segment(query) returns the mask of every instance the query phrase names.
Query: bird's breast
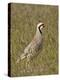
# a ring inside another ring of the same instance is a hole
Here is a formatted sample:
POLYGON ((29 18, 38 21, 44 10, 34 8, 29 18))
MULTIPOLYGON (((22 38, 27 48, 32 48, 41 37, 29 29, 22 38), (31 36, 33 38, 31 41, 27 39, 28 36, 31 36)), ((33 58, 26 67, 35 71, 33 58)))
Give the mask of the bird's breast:
POLYGON ((31 41, 29 45, 25 48, 24 52, 28 54, 31 53, 29 54, 33 53, 38 50, 42 42, 42 37, 40 36, 34 36, 33 40, 31 41))

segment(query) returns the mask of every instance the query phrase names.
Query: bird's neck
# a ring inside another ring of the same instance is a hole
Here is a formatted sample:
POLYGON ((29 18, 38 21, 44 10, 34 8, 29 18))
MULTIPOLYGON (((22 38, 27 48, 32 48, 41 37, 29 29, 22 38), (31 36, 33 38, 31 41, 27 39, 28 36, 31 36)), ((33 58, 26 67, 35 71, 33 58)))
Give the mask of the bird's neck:
POLYGON ((40 31, 38 29, 36 32, 36 36, 40 36, 39 37, 42 35, 40 31))

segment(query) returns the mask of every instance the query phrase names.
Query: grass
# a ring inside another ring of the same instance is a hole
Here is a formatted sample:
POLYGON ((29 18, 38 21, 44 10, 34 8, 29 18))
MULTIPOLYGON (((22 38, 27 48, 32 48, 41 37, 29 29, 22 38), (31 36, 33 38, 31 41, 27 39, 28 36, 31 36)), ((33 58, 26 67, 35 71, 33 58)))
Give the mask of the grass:
POLYGON ((58 72, 58 7, 56 6, 41 5, 37 5, 23 4, 12 3, 11 6, 11 76, 29 76, 38 75, 42 75, 57 74, 58 72), (39 50, 39 55, 32 60, 31 64, 31 68, 28 72, 28 69, 26 67, 26 59, 20 62, 18 63, 20 64, 16 64, 16 61, 18 58, 23 52, 26 46, 30 43, 32 39, 35 34, 36 30, 36 26, 39 21, 39 20, 43 22, 45 24, 45 28, 43 34, 43 46, 42 50, 39 50))

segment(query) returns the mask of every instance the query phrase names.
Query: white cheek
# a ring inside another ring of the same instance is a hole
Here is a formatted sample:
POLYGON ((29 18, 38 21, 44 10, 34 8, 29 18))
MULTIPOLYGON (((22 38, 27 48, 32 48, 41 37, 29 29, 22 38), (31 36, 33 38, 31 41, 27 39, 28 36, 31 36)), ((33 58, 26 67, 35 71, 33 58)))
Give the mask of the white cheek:
POLYGON ((43 27, 42 25, 40 28, 40 31, 43 27))

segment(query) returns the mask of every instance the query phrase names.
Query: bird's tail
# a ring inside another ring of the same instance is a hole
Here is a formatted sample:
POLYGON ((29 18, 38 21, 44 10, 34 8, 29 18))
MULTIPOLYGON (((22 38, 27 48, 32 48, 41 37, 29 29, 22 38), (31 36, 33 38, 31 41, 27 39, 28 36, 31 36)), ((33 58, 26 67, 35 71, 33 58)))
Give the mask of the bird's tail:
POLYGON ((20 63, 18 62, 22 60, 25 59, 26 55, 27 54, 22 53, 20 57, 17 59, 16 63, 20 63))
POLYGON ((23 53, 20 57, 21 60, 23 60, 26 56, 27 55, 23 53))

